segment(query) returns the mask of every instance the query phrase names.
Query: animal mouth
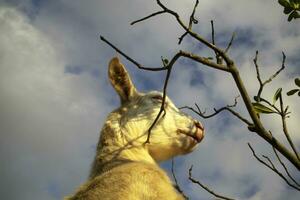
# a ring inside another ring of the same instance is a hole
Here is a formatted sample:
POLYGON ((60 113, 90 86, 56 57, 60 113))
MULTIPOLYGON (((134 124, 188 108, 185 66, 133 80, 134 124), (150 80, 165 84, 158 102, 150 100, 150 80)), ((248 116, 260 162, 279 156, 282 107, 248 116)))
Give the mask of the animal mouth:
POLYGON ((180 129, 177 130, 179 134, 180 133, 190 137, 191 138, 195 141, 195 142, 200 143, 204 137, 204 128, 200 125, 196 124, 195 127, 196 125, 196 130, 194 131, 187 131, 180 129))

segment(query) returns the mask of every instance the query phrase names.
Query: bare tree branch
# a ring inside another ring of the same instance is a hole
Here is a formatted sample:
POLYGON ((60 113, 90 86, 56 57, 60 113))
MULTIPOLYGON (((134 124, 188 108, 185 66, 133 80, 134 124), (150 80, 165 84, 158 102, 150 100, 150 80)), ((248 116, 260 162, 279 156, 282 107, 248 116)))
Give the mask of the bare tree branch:
POLYGON ((207 58, 198 56, 194 54, 183 51, 181 51, 183 57, 186 57, 191 59, 202 64, 210 67, 216 69, 228 72, 231 72, 230 69, 229 69, 224 65, 216 63, 211 61, 207 58))
MULTIPOLYGON (((223 65, 220 65, 216 63, 212 62, 208 59, 204 57, 198 56, 194 54, 188 52, 182 51, 178 51, 180 52, 175 55, 180 54, 179 57, 181 56, 189 58, 203 64, 211 67, 217 69, 228 72, 230 72, 230 70, 223 65)), ((106 43, 122 55, 128 60, 134 64, 140 69, 151 71, 160 71, 167 70, 167 68, 166 66, 155 68, 148 67, 144 67, 139 63, 126 54, 102 36, 100 36, 100 39, 106 43)))
MULTIPOLYGON (((214 23, 212 19, 211 22, 211 36, 212 44, 215 45, 215 36, 214 23)), ((215 56, 217 64, 222 64, 223 62, 223 60, 219 53, 217 51, 213 51, 215 52, 215 56)))
POLYGON ((263 157, 267 159, 268 160, 270 164, 267 163, 261 159, 257 156, 254 150, 250 144, 249 142, 248 145, 250 149, 251 150, 254 157, 261 163, 273 171, 280 177, 290 186, 299 191, 300 191, 300 187, 298 187, 289 182, 287 178, 280 172, 277 169, 272 162, 268 157, 263 155, 263 157))
POLYGON ((275 167, 273 163, 270 159, 270 158, 264 155, 261 156, 264 158, 269 162, 273 169, 275 169, 275 167))
POLYGON ((128 60, 134 64, 140 69, 152 71, 159 71, 168 70, 164 67, 154 68, 147 67, 144 67, 136 61, 130 57, 122 51, 119 49, 114 45, 102 36, 100 36, 100 39, 103 41, 118 52, 119 53, 122 55, 128 60))
POLYGON ((285 61, 286 57, 283 51, 282 53, 283 57, 282 61, 282 65, 281 68, 272 75, 266 80, 263 82, 261 79, 259 68, 259 66, 257 62, 258 60, 258 51, 256 51, 255 58, 253 59, 253 63, 254 62, 257 75, 257 78, 260 85, 257 95, 258 101, 260 101, 260 97, 264 87, 266 84, 271 82, 285 67, 285 61))
POLYGON ((148 132, 147 139, 145 143, 150 143, 150 139, 151 131, 157 122, 161 115, 164 110, 165 112, 164 108, 165 104, 166 94, 168 83, 172 69, 172 68, 174 64, 181 55, 181 52, 178 52, 165 67, 167 70, 167 72, 163 88, 163 98, 159 113, 158 114, 151 126, 149 127, 148 132))
POLYGON ((280 74, 283 69, 285 68, 285 63, 286 57, 284 52, 282 52, 282 56, 283 56, 282 60, 282 64, 280 69, 273 74, 273 75, 269 77, 270 78, 266 80, 265 83, 268 83, 272 81, 276 76, 280 74))
POLYGON ((164 11, 159 11, 151 14, 145 17, 138 20, 136 20, 130 23, 130 25, 133 25, 137 23, 148 19, 157 15, 164 14, 162 13, 167 13, 167 12, 163 10, 164 11))
POLYGON ((189 180, 194 183, 198 185, 211 194, 216 197, 221 199, 230 200, 234 200, 233 198, 229 198, 222 195, 216 193, 205 185, 201 183, 201 182, 197 180, 192 177, 192 171, 193 165, 192 165, 189 170, 189 180))
POLYGON ((172 163, 171 170, 173 178, 175 182, 175 187, 178 192, 187 200, 190 198, 186 196, 183 191, 180 187, 179 185, 176 177, 174 167, 175 169, 174 158, 172 158, 172 163))
MULTIPOLYGON (((236 32, 233 32, 230 40, 224 52, 225 53, 227 53, 232 45, 233 44, 233 40, 234 40, 236 34, 234 33, 236 32)), ((211 34, 212 40, 212 44, 215 45, 215 36, 214 31, 215 33, 214 28, 214 23, 212 19, 211 22, 211 31, 212 29, 211 34)), ((217 57, 217 61, 219 57, 218 52, 215 51, 217 57)), ((217 63, 219 63, 218 61, 217 63)))
POLYGON ((212 44, 215 45, 215 37, 214 24, 213 20, 209 21, 211 22, 211 36, 212 44))
POLYGON ((273 150, 277 158, 277 159, 280 163, 284 169, 289 178, 300 188, 300 184, 292 177, 288 170, 286 166, 279 156, 275 148, 273 146, 272 148, 273 150))
MULTIPOLYGON (((191 30, 192 30, 192 26, 193 24, 197 24, 198 22, 195 18, 194 16, 195 14, 196 9, 199 3, 199 0, 196 0, 193 10, 192 14, 190 16, 188 29, 191 30)), ((181 43, 184 38, 188 33, 187 30, 179 39, 179 40, 178 44, 182 44, 181 43)))
MULTIPOLYGON (((157 4, 162 8, 164 12, 161 13, 168 13, 175 17, 177 21, 186 32, 194 38, 211 49, 217 52, 224 59, 228 66, 229 65, 233 65, 233 61, 225 54, 225 52, 214 45, 206 40, 196 33, 190 30, 189 31, 189 26, 186 26, 181 19, 179 15, 175 12, 169 9, 165 6, 162 4, 160 0, 157 0, 157 4)), ((150 18, 149 16, 153 17, 159 14, 154 14, 159 12, 155 12, 147 17, 145 17, 139 20, 134 21, 136 22, 140 22, 150 18)), ((196 5, 195 8, 193 9, 196 9, 196 5)))
POLYGON ((238 95, 235 99, 235 100, 234 104, 225 106, 219 109, 214 108, 214 113, 213 113, 209 115, 205 115, 205 110, 204 112, 199 108, 198 104, 196 104, 194 105, 198 108, 197 109, 196 111, 194 108, 187 106, 180 107, 179 109, 188 109, 199 115, 200 117, 205 118, 205 119, 210 118, 215 116, 221 112, 226 110, 228 111, 236 117, 245 123, 249 126, 253 126, 253 124, 243 117, 238 113, 232 109, 231 108, 236 106, 237 104, 237 98, 239 97, 238 95))
POLYGON ((284 109, 282 95, 280 95, 279 98, 280 103, 280 107, 281 113, 280 111, 282 124, 283 128, 283 131, 289 143, 295 154, 298 159, 299 160, 300 160, 299 155, 295 146, 289 134, 286 123, 286 115, 287 109, 284 109))
POLYGON ((236 34, 234 31, 232 34, 232 36, 229 43, 228 44, 228 45, 225 50, 225 53, 227 53, 232 45, 236 34))
POLYGON ((260 76, 259 67, 257 63, 258 57, 258 51, 256 51, 255 58, 253 60, 254 63, 256 68, 257 78, 260 85, 259 91, 257 96, 260 97, 261 91, 262 91, 263 83, 260 76))
POLYGON ((260 85, 260 87, 256 98, 257 101, 261 101, 266 103, 277 111, 276 113, 280 115, 281 117, 282 124, 283 128, 283 131, 292 149, 298 160, 300 160, 299 155, 294 144, 288 132, 286 124, 286 118, 289 113, 287 110, 288 107, 284 109, 282 97, 281 93, 279 97, 280 103, 280 110, 273 104, 261 97, 261 94, 265 85, 273 80, 285 67, 285 61, 286 57, 283 51, 282 54, 283 56, 282 61, 282 65, 280 69, 273 74, 270 78, 263 82, 262 81, 260 76, 259 67, 257 63, 258 51, 256 51, 256 53, 255 57, 253 61, 254 61, 257 74, 257 78, 260 85))

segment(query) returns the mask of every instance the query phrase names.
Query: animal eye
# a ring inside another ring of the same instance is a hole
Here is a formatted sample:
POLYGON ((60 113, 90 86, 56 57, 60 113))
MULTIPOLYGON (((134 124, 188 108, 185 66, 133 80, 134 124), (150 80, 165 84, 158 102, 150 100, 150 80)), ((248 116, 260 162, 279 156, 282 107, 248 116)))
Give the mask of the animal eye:
POLYGON ((162 102, 163 101, 163 97, 159 95, 157 95, 150 98, 152 98, 152 99, 162 102))

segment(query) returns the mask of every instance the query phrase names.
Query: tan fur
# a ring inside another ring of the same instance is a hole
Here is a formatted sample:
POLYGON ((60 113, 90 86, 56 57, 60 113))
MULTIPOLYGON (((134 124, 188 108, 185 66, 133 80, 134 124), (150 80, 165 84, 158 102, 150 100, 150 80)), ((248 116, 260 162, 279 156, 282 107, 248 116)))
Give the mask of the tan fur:
POLYGON ((165 107, 166 113, 159 120, 151 132, 150 144, 145 144, 149 128, 153 122, 159 111, 161 104, 161 100, 162 94, 158 92, 139 93, 134 86, 125 68, 120 62, 118 58, 113 58, 109 64, 109 77, 112 84, 119 95, 121 100, 121 107, 110 113, 101 131, 100 139, 97 147, 97 151, 90 175, 89 180, 78 189, 74 196, 65 198, 69 200, 170 200, 183 200, 184 198, 176 192, 167 174, 158 166, 157 162, 169 159, 177 155, 185 154, 193 151, 204 135, 204 130, 200 123, 178 110, 172 102, 167 97, 165 107))

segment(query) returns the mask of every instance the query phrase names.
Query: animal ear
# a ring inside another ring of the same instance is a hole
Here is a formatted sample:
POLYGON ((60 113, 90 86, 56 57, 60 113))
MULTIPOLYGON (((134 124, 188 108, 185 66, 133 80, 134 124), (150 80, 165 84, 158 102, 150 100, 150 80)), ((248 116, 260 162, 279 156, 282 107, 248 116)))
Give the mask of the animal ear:
POLYGON ((126 69, 122 63, 120 61, 118 57, 113 57, 109 63, 109 67, 108 72, 110 81, 112 85, 119 95, 121 100, 122 104, 127 101, 128 101, 137 94, 137 91, 131 80, 129 75, 126 69))

